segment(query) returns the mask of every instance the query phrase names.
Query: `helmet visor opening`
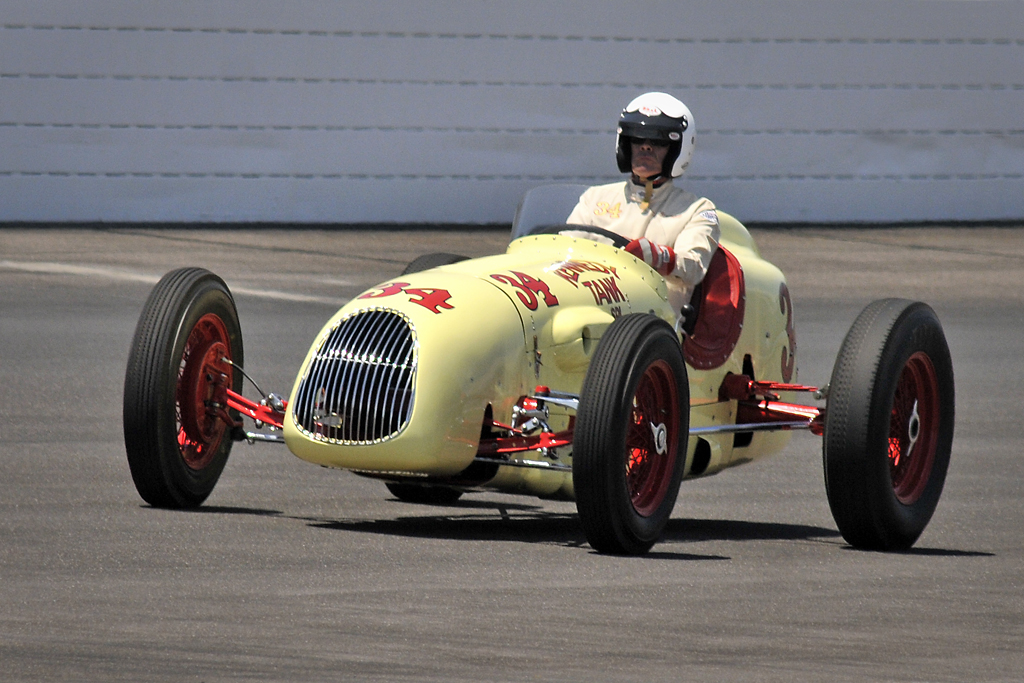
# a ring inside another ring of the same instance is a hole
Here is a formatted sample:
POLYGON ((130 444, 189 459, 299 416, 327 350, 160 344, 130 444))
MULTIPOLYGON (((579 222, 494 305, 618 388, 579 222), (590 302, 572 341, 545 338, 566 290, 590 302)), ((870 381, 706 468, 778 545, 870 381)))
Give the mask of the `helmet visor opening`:
POLYGON ((629 122, 622 122, 619 128, 619 132, 623 137, 645 140, 659 140, 669 143, 678 141, 682 138, 678 128, 674 130, 666 127, 629 122))
POLYGON ((655 137, 644 138, 638 137, 628 137, 627 140, 632 144, 648 144, 654 147, 665 148, 670 146, 671 142, 667 138, 655 137))

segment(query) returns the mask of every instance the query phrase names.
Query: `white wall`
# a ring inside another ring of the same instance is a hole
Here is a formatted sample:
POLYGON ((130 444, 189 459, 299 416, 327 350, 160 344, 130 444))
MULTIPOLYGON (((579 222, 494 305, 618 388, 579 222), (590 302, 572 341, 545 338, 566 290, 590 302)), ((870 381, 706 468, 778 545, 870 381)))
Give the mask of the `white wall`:
POLYGON ((602 182, 618 178, 613 157, 614 121, 625 102, 645 90, 669 90, 694 111, 698 135, 696 156, 685 184, 745 221, 890 221, 1024 219, 1024 0, 704 0, 697 2, 410 0, 386 2, 196 0, 175 2, 0 0, 0 221, 509 222, 523 190, 547 182, 602 182))

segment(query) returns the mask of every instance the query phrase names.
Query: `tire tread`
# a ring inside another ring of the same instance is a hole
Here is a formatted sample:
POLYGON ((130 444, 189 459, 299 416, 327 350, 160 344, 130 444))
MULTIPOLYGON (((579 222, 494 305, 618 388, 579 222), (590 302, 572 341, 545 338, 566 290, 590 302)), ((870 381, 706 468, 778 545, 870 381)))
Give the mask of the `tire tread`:
POLYGON ((822 444, 824 480, 830 507, 840 532, 852 546, 865 549, 898 550, 909 548, 920 535, 933 513, 943 486, 952 438, 954 406, 952 365, 942 328, 933 310, 924 303, 895 298, 874 301, 860 313, 844 339, 833 370, 826 413, 826 428, 822 444), (907 357, 918 347, 926 349, 936 369, 940 384, 941 408, 940 434, 926 495, 912 505, 906 506, 898 502, 893 491, 884 444, 887 438, 893 392, 907 357))
POLYGON ((682 476, 687 441, 689 396, 682 351, 674 332, 664 321, 648 314, 631 314, 617 319, 602 338, 592 360, 583 384, 574 437, 573 482, 580 519, 590 545, 599 552, 636 555, 646 552, 657 541, 674 504, 682 476), (677 354, 682 376, 678 392, 683 408, 680 413, 678 456, 669 490, 658 520, 652 523, 654 528, 639 535, 618 511, 624 507, 622 497, 628 495, 609 474, 602 443, 619 444, 625 439, 625 424, 618 419, 627 401, 632 401, 630 378, 635 376, 637 363, 644 349, 669 339, 677 354))
MULTIPOLYGON (((204 291, 217 290, 225 295, 237 326, 234 300, 223 280, 211 272, 201 268, 181 268, 168 273, 157 283, 147 299, 134 333, 125 376, 122 417, 126 454, 134 483, 141 497, 155 507, 181 508, 198 506, 210 492, 188 490, 174 484, 175 477, 167 457, 168 443, 175 443, 176 437, 168 427, 165 411, 168 396, 173 403, 173 386, 167 385, 177 373, 172 352, 181 325, 196 297, 204 291)), ((237 349, 233 349, 234 361, 243 364, 241 336, 239 331, 237 349)), ((226 453, 216 463, 215 481, 227 457, 226 453)), ((240 376, 236 376, 236 390, 240 385, 240 376)), ((225 450, 231 450, 229 441, 225 450)))

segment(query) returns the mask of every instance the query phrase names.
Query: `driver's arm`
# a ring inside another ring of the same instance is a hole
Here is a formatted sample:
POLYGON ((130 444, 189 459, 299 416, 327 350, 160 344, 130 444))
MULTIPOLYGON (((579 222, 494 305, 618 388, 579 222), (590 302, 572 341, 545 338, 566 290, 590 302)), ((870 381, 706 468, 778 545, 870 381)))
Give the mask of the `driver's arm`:
POLYGON ((680 279, 688 288, 692 288, 704 278, 720 239, 720 231, 717 213, 713 203, 703 197, 692 205, 685 215, 685 224, 672 245, 675 252, 675 267, 670 275, 680 279))

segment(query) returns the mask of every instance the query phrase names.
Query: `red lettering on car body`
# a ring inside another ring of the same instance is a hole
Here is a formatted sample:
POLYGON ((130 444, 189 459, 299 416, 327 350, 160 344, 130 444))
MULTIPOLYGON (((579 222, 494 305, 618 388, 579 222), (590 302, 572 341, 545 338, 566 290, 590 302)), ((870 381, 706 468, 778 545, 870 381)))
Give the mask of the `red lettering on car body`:
POLYGON ((380 298, 397 295, 401 293, 405 287, 409 286, 409 283, 403 282, 396 282, 392 283, 388 283, 377 288, 378 291, 370 291, 365 293, 358 297, 358 299, 365 299, 380 298))
POLYGON ((455 307, 448 302, 451 297, 450 293, 446 290, 429 288, 411 288, 404 290, 406 294, 411 295, 409 301, 424 307, 436 314, 442 312, 438 309, 452 309, 455 307))
POLYGON ((583 283, 591 292, 594 297, 595 301, 598 305, 605 303, 618 303, 627 299, 619 288, 614 278, 610 277, 585 282, 583 283))
POLYGON ((517 296, 527 309, 533 311, 539 307, 538 296, 542 298, 546 306, 551 307, 559 305, 558 300, 545 282, 527 274, 511 270, 511 275, 501 274, 492 274, 490 278, 514 287, 517 291, 517 296))
POLYGON ((580 274, 583 270, 577 263, 569 261, 555 270, 555 274, 561 277, 578 289, 578 282, 580 274))
POLYGON ((441 309, 454 309, 453 305, 449 303, 451 296, 449 290, 430 288, 409 288, 409 282, 394 282, 382 285, 372 291, 367 292, 359 296, 358 299, 372 299, 388 297, 404 293, 410 296, 408 301, 422 306, 436 314, 441 312, 441 309))
POLYGON ((555 270, 556 274, 577 287, 580 275, 585 272, 595 272, 614 275, 617 280, 618 276, 615 268, 597 262, 585 261, 571 260, 566 262, 555 270))

